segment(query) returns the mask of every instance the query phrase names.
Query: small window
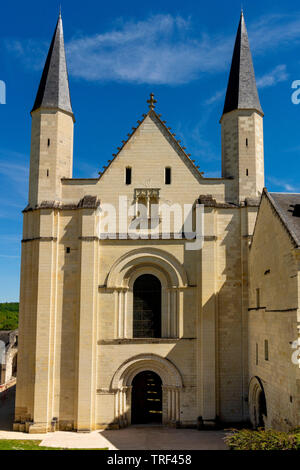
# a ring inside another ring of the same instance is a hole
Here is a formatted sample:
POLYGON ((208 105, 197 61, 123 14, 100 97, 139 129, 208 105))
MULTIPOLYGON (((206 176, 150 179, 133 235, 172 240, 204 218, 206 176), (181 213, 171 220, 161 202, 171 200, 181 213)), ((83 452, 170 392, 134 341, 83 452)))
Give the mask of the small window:
POLYGON ((258 287, 256 290, 256 308, 259 309, 260 307, 260 290, 258 287))
POLYGON ((246 147, 248 147, 248 138, 246 138, 246 147))
POLYGON ((126 185, 130 185, 131 184, 132 176, 132 169, 129 167, 127 167, 125 173, 125 181, 126 185))
POLYGON ((171 184, 171 169, 170 167, 166 167, 165 170, 165 184, 171 184))
POLYGON ((70 252, 70 247, 66 247, 66 253, 69 254, 70 252))
POLYGON ((47 177, 49 177, 49 169, 47 169, 47 177))
POLYGON ((268 361, 269 359, 269 349, 268 340, 265 340, 264 343, 265 356, 265 360, 268 361))
POLYGON ((50 145, 50 139, 48 137, 48 143, 47 144, 49 148, 50 145))
POLYGON ((246 176, 250 175, 249 174, 248 169, 246 169, 246 176))
POLYGON ((258 365, 258 343, 256 343, 256 365, 258 365))

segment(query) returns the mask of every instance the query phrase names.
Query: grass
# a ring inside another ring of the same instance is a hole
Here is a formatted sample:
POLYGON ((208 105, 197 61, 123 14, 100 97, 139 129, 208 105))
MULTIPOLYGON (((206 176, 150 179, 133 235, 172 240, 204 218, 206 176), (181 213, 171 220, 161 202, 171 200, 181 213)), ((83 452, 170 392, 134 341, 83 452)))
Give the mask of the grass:
POLYGON ((225 443, 229 446, 230 450, 300 450, 300 430, 288 432, 277 431, 272 429, 265 430, 260 428, 257 430, 244 429, 238 430, 233 428, 230 433, 225 436, 225 443))
POLYGON ((12 303, 0 303, 0 330, 13 330, 18 328, 19 308, 19 303, 15 302, 10 302, 12 303))
POLYGON ((2 439, 4 440, 0 440, 0 451, 3 450, 108 450, 106 449, 78 449, 60 448, 40 446, 39 443, 40 445, 41 440, 16 440, 2 439))

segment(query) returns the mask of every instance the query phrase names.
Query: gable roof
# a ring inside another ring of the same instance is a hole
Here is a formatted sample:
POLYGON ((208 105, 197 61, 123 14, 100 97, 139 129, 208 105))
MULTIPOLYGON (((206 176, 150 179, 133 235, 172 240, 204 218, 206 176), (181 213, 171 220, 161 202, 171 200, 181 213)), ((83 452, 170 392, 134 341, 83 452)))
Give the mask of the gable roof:
POLYGON ((153 120, 163 133, 173 147, 181 157, 186 164, 195 176, 195 177, 199 179, 203 179, 203 172, 199 171, 199 168, 190 157, 191 155, 186 153, 186 148, 180 144, 181 140, 175 140, 175 134, 171 132, 171 128, 166 126, 166 121, 161 120, 161 114, 157 114, 153 108, 153 106, 149 106, 150 108, 147 114, 142 115, 143 119, 137 121, 138 125, 137 127, 132 127, 132 133, 127 134, 128 138, 122 141, 121 147, 118 147, 118 152, 112 155, 113 159, 109 160, 107 165, 104 166, 102 172, 99 172, 99 178, 100 180, 107 170, 132 137, 143 123, 148 116, 153 120))
POLYGON ((263 114, 258 94, 256 83, 252 57, 249 44, 248 36, 243 13, 242 11, 241 15, 234 48, 231 66, 223 112, 224 114, 237 109, 254 109, 263 114))
POLYGON ((264 188, 263 194, 268 199, 275 211, 288 233, 296 247, 300 247, 300 193, 270 193, 264 188))

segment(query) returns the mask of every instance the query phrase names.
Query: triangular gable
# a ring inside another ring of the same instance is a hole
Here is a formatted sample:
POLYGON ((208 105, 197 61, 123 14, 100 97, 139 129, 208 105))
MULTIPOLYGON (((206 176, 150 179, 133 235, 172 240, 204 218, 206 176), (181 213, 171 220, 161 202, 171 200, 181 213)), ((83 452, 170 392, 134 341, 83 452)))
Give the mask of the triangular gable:
POLYGON ((200 172, 198 168, 191 159, 189 154, 187 154, 184 147, 180 144, 181 141, 175 139, 175 134, 171 133, 171 128, 166 126, 166 122, 161 120, 161 115, 156 113, 153 109, 150 109, 147 114, 143 114, 143 119, 137 121, 138 126, 132 128, 132 132, 128 134, 128 138, 122 141, 122 146, 117 148, 118 152, 115 154, 113 154, 113 159, 108 161, 108 164, 103 167, 105 169, 101 172, 99 172, 99 179, 101 179, 108 169, 117 158, 120 153, 124 148, 130 141, 137 131, 142 125, 148 116, 150 117, 164 136, 168 142, 173 148, 188 168, 198 180, 203 180, 202 172, 200 172))
MULTIPOLYGON (((271 207, 273 211, 276 215, 280 221, 286 232, 290 238, 294 246, 299 247, 299 239, 294 230, 290 225, 288 220, 283 213, 281 209, 278 204, 272 196, 272 193, 269 193, 265 187, 262 194, 258 212, 253 233, 253 240, 255 235, 255 234, 259 216, 260 216, 260 212, 261 204, 264 197, 267 200, 271 207)), ((282 193, 282 195, 287 197, 292 196, 296 196, 300 203, 300 194, 282 193)), ((274 193, 277 194, 279 193, 274 193)))

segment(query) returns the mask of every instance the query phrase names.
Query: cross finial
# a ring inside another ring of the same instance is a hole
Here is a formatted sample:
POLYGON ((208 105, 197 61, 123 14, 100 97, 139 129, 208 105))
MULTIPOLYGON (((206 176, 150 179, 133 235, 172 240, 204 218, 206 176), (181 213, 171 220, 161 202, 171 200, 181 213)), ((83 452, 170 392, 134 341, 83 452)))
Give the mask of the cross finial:
POLYGON ((155 108, 155 103, 157 103, 157 100, 154 99, 154 94, 152 93, 150 94, 150 98, 151 99, 147 100, 147 102, 149 105, 149 109, 152 110, 155 108))

